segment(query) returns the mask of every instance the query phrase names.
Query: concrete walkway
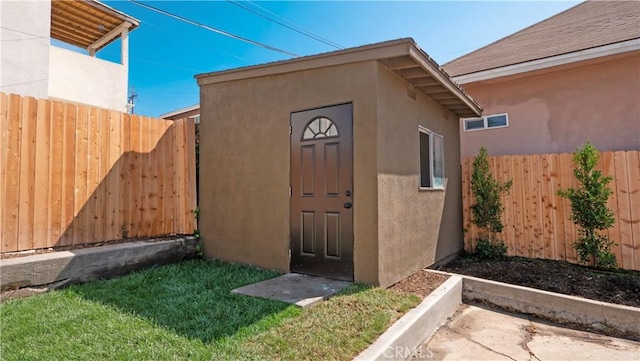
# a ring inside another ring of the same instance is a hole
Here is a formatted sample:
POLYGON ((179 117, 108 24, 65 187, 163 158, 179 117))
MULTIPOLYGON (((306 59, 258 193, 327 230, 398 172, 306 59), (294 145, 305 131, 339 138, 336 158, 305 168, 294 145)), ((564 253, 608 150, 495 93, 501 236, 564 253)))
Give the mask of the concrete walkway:
POLYGON ((438 330, 433 336, 420 346, 408 360, 575 360, 640 360, 640 343, 556 326, 531 320, 524 316, 463 304, 447 323, 438 330))

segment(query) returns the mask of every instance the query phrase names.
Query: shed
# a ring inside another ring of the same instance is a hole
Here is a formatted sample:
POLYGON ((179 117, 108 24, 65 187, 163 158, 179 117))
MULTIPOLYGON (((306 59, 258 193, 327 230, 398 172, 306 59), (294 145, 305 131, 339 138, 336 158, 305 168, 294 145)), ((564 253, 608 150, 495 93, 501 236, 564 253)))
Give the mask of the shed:
POLYGON ((201 119, 200 130, 200 229, 207 257, 280 270, 354 281, 387 287, 421 268, 454 256, 463 246, 459 125, 459 118, 481 115, 481 109, 412 39, 408 38, 260 65, 197 75, 200 92, 201 119))

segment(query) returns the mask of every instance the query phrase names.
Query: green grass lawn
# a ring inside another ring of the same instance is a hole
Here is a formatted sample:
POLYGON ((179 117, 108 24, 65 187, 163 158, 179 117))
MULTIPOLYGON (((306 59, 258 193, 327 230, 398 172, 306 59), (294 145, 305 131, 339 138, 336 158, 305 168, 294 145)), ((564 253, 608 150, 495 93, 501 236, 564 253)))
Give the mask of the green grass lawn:
POLYGON ((216 261, 195 260, 143 271, 116 279, 96 281, 25 299, 11 300, 0 305, 0 360, 275 360, 349 360, 363 350, 394 321, 420 301, 418 297, 360 285, 353 285, 328 301, 307 309, 302 309, 285 303, 232 294, 231 290, 237 287, 278 276, 277 272, 216 261))

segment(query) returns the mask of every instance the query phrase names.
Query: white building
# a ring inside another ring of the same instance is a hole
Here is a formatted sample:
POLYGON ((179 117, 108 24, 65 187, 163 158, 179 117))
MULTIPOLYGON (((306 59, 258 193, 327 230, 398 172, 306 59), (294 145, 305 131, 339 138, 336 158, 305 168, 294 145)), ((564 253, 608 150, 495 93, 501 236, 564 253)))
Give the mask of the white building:
POLYGON ((138 20, 99 2, 94 0, 75 1, 47 0, 16 1, 0 0, 0 56, 1 60, 0 77, 0 91, 27 96, 60 100, 121 111, 126 111, 128 82, 128 58, 129 49, 128 33, 140 25, 138 20), (94 57, 96 53, 118 38, 122 39, 120 64, 94 57), (86 55, 53 45, 53 39, 78 47, 86 49, 86 55))

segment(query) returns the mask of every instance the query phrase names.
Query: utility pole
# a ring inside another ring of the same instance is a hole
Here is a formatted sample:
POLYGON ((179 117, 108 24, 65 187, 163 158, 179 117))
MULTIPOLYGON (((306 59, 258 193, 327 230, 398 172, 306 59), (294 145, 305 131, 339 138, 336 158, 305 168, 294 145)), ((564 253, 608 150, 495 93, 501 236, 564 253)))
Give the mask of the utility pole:
POLYGON ((135 99, 138 98, 139 94, 136 91, 135 87, 131 87, 129 91, 128 101, 127 106, 128 109, 130 114, 134 114, 135 99))

